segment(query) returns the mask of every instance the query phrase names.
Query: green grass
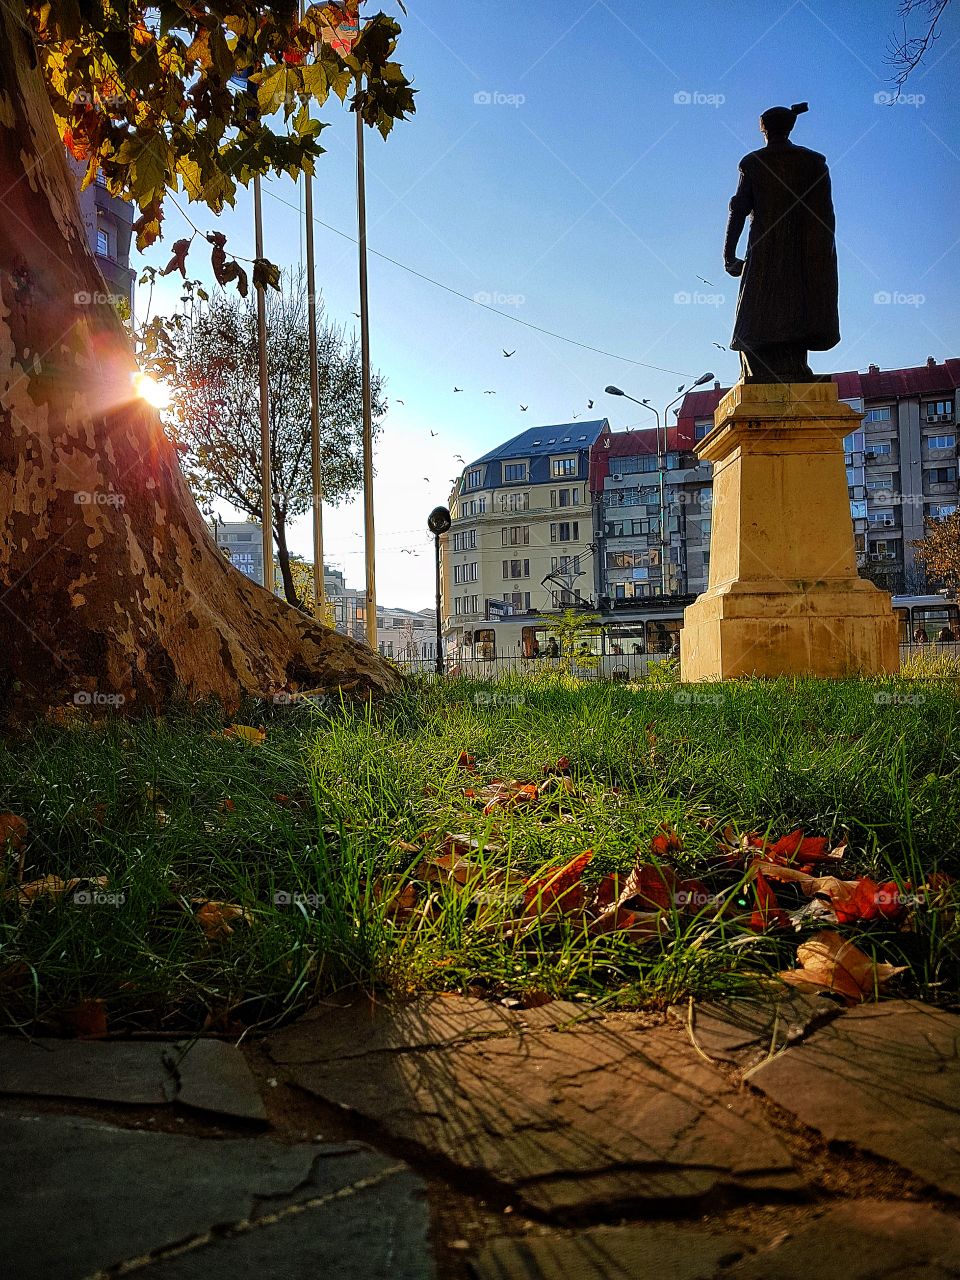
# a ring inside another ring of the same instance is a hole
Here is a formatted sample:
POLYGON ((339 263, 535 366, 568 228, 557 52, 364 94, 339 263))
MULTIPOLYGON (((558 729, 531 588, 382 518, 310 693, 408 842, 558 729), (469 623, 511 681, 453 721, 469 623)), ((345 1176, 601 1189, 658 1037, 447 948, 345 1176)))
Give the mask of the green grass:
MULTIPOLYGON (((681 874, 704 875, 723 825, 781 835, 796 826, 850 845, 842 873, 921 884, 933 870, 960 876, 960 691, 953 680, 735 682, 720 686, 680 687, 667 665, 652 681, 633 688, 550 677, 418 685, 381 707, 249 707, 239 720, 268 729, 262 747, 222 739, 214 711, 138 720, 36 726, 29 735, 0 744, 0 805, 28 822, 25 878, 105 876, 123 903, 78 905, 69 894, 21 908, 13 890, 18 853, 6 854, 5 897, 0 906, 0 1001, 9 1022, 51 1021, 83 1000, 104 999, 113 1027, 191 1028, 213 1021, 262 1022, 287 1018, 323 994, 354 986, 400 990, 446 989, 505 995, 584 995, 621 1004, 662 1004, 685 995, 738 995, 764 974, 793 964, 798 935, 756 936, 731 923, 673 915, 662 938, 642 944, 612 935, 593 937, 571 922, 514 927, 518 899, 486 881, 508 870, 515 880, 591 848, 596 852, 585 879, 628 869, 664 822, 676 827, 685 847, 671 860, 681 874), (421 855, 400 848, 425 832, 424 853, 437 850, 446 832, 461 833, 478 843, 475 877, 465 891, 438 884, 427 906, 407 921, 391 918, 391 899, 421 855), (577 790, 558 813, 546 803, 484 815, 462 792, 495 777, 534 780, 559 756, 568 756, 577 790), (254 915, 225 938, 208 941, 192 913, 197 898, 241 904, 254 915), (275 905, 276 893, 313 895, 302 904, 275 905), (476 776, 457 766, 464 749, 476 756, 476 776)), ((949 1001, 960 992, 955 914, 928 906, 917 909, 909 932, 871 926, 855 938, 879 958, 910 965, 900 990, 949 1001)))

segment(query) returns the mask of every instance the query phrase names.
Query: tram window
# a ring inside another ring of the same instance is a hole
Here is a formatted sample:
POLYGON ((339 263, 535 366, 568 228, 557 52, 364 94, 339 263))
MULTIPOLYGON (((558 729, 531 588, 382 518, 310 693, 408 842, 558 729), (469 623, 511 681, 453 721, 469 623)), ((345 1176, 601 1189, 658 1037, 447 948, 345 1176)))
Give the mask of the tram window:
POLYGON ((523 659, 533 659, 541 656, 541 648, 536 629, 530 626, 523 626, 521 634, 521 651, 523 659))
POLYGON ((682 625, 679 618, 666 618, 647 622, 647 649, 649 653, 669 654, 679 642, 679 635, 682 625))
POLYGON ((913 610, 915 630, 923 628, 931 641, 936 640, 952 641, 958 639, 957 622, 957 606, 946 605, 942 607, 915 607, 913 610))
POLYGON ((577 633, 573 638, 572 647, 574 655, 593 656, 600 656, 603 648, 603 639, 601 631, 585 631, 577 633))
POLYGON ((605 653, 617 656, 643 654, 646 648, 643 624, 636 626, 612 626, 606 629, 605 653))
POLYGON ((496 650, 495 633, 493 629, 481 629, 476 631, 474 636, 475 644, 475 656, 482 660, 494 660, 496 650))
POLYGON ((912 632, 910 625, 909 609, 903 608, 896 608, 894 611, 897 617, 899 625, 899 642, 902 644, 909 644, 911 640, 912 632))
POLYGON ((555 633, 539 627, 535 633, 539 648, 539 656, 550 659, 558 659, 560 655, 560 647, 558 638, 555 633))

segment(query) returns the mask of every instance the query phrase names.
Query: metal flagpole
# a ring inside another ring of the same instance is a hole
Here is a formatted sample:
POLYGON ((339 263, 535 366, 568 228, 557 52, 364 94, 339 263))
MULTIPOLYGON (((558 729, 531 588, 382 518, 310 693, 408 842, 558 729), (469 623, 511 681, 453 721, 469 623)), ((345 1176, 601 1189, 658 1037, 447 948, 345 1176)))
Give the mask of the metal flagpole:
MULTIPOLYGON (((321 459, 320 442, 319 397, 314 233, 312 176, 309 172, 305 174, 305 249, 307 262, 309 372, 311 404, 311 456, 313 507, 314 603, 315 617, 322 617, 325 604, 325 587, 324 570, 321 459)), ((302 0, 299 7, 302 20, 305 5, 302 0)))
POLYGON ((310 174, 305 175, 305 200, 309 349, 309 368, 311 403, 311 453, 313 496, 314 603, 314 612, 318 618, 322 616, 325 604, 323 534, 323 514, 322 509, 323 493, 321 471, 318 353, 313 211, 312 178, 310 174))
POLYGON ((373 486, 372 403, 368 295, 363 118, 359 109, 356 113, 357 145, 357 189, 362 386, 363 478, 365 549, 365 570, 366 637, 370 648, 376 652, 378 646, 375 573, 375 540, 373 486))
MULTIPOLYGON (((261 423, 261 497, 263 553, 263 584, 273 594, 274 587, 271 458, 271 440, 269 412, 265 287, 257 285, 257 317, 260 415, 261 423)), ((254 174, 255 253, 258 259, 264 256, 263 241, 261 187, 259 174, 254 174)))

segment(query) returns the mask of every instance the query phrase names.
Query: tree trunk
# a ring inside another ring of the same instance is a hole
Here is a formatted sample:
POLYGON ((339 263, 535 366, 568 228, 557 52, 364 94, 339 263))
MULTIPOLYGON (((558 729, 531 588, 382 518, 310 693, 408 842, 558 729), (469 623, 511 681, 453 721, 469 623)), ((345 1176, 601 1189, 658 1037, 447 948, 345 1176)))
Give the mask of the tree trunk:
POLYGON ((277 549, 277 560, 279 567, 286 600, 292 606, 298 609, 302 609, 302 603, 298 597, 290 566, 289 551, 286 540, 285 518, 281 517, 276 520, 275 533, 277 549))
POLYGON ((0 5, 0 705, 8 712, 68 703, 159 708, 175 697, 196 700, 214 697, 233 707, 244 694, 267 694, 292 686, 380 692, 397 688, 398 676, 372 651, 314 622, 252 582, 224 560, 202 519, 156 414, 131 394, 135 366, 128 339, 111 305, 95 301, 106 289, 84 235, 76 189, 54 122, 19 0, 0 5))

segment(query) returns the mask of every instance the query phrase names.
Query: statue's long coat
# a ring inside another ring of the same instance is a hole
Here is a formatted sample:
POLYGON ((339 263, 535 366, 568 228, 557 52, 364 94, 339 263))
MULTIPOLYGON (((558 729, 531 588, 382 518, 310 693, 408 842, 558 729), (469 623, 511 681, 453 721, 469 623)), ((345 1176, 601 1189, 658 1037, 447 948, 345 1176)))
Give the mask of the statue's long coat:
POLYGON ((829 172, 824 155, 782 140, 742 157, 738 189, 730 203, 727 247, 739 237, 745 218, 752 217, 731 348, 752 351, 775 344, 795 344, 809 350, 828 350, 839 343, 838 286, 834 215, 829 172))

